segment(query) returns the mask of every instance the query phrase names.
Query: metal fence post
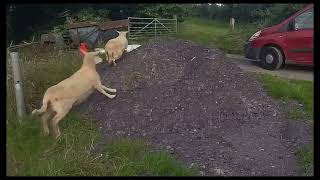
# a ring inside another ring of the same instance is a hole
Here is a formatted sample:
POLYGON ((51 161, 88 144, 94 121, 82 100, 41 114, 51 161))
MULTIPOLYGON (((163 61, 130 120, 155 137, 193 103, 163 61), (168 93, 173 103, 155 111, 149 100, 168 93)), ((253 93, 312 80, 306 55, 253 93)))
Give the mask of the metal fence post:
POLYGON ((155 21, 155 39, 156 37, 156 25, 157 21, 155 21))
POLYGON ((174 15, 175 22, 176 28, 176 34, 177 32, 177 25, 178 27, 177 22, 177 15, 174 15))
POLYGON ((130 29, 130 17, 128 17, 128 38, 130 41, 130 34, 131 36, 130 29))
POLYGON ((23 117, 26 113, 25 103, 23 94, 22 81, 20 65, 18 52, 10 52, 10 56, 12 61, 12 66, 14 83, 16 99, 17 111, 19 117, 23 117))

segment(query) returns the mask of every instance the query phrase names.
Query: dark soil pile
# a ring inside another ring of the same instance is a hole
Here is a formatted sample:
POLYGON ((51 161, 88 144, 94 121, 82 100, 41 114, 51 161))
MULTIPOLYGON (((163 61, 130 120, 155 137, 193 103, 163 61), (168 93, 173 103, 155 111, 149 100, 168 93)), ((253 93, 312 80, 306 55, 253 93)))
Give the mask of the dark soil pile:
POLYGON ((98 92, 94 93, 86 102, 79 106, 76 110, 96 121, 107 140, 118 137, 141 138, 152 144, 156 148, 166 149, 188 165, 196 167, 205 175, 234 175, 238 176, 257 175, 302 175, 294 155, 295 150, 310 141, 312 132, 306 123, 292 125, 291 121, 285 119, 278 104, 269 97, 258 80, 252 75, 244 72, 225 57, 222 51, 211 49, 186 41, 171 39, 159 39, 155 41, 150 41, 136 50, 126 54, 118 61, 116 67, 110 67, 105 63, 97 65, 97 69, 105 86, 117 89, 117 97, 111 100, 98 92))

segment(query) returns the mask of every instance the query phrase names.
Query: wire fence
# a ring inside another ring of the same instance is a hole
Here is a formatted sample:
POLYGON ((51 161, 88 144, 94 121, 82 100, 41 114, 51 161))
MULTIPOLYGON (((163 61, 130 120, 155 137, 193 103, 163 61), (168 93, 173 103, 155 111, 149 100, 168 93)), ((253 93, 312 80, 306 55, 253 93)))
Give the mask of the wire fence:
POLYGON ((174 34, 178 33, 177 32, 177 18, 173 19, 150 18, 129 17, 128 18, 128 30, 129 32, 128 39, 134 40, 133 39, 151 38, 161 36, 166 36, 174 34))

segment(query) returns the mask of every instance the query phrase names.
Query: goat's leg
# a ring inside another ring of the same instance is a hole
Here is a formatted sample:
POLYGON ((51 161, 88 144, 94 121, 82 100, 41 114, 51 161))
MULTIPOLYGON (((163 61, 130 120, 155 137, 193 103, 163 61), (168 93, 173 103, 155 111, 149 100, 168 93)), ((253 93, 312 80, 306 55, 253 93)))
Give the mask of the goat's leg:
POLYGON ((98 91, 106 96, 111 99, 115 97, 117 95, 113 95, 106 93, 102 86, 102 84, 100 84, 96 87, 95 87, 98 91))
POLYGON ((102 88, 106 90, 107 91, 114 93, 116 92, 116 89, 109 88, 101 84, 102 88))

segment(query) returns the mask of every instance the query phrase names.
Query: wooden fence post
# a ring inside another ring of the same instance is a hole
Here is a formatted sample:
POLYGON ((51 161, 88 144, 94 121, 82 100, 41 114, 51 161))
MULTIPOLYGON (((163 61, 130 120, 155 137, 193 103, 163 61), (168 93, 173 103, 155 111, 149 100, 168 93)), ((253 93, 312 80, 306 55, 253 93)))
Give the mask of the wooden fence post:
POLYGON ((10 56, 12 61, 12 65, 14 84, 16 98, 17 112, 19 117, 23 117, 26 113, 25 103, 23 94, 22 81, 20 65, 18 52, 10 52, 10 56))

